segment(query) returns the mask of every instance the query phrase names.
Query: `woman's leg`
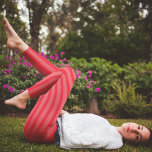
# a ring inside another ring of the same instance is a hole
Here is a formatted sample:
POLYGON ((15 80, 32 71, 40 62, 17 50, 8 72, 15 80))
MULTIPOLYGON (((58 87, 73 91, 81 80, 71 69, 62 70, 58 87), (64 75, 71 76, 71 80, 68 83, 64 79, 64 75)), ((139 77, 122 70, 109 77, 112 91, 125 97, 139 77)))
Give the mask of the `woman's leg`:
POLYGON ((17 49, 27 58, 40 73, 46 76, 53 72, 54 72, 60 69, 58 68, 47 60, 41 56, 36 52, 29 47, 17 34, 9 23, 5 17, 3 21, 5 32, 6 32, 7 40, 7 46, 12 49, 17 49))
MULTIPOLYGON (((30 97, 34 98, 40 95, 42 89, 41 87, 45 88, 46 89, 46 93, 42 95, 41 95, 33 109, 29 115, 26 121, 24 128, 24 132, 26 139, 30 141, 30 142, 41 143, 47 143, 54 142, 54 134, 57 128, 56 121, 59 115, 59 114, 63 107, 69 95, 73 85, 75 77, 74 70, 69 67, 64 67, 66 68, 62 68, 62 75, 60 71, 59 78, 55 83, 53 83, 48 86, 44 87, 43 85, 46 81, 46 79, 45 78, 37 84, 28 89, 30 97), (34 90, 34 94, 30 94, 32 90, 34 90), (49 88, 48 92, 47 90, 49 88)), ((47 77, 48 82, 50 82, 51 78, 54 73, 53 73, 48 76, 47 77), (50 76, 50 81, 49 79, 50 76)), ((57 73, 59 72, 54 72, 57 73)))
POLYGON ((11 104, 16 106, 22 109, 26 106, 26 100, 40 96, 40 98, 31 112, 28 117, 25 124, 24 133, 27 139, 32 142, 41 143, 46 143, 53 142, 54 140, 54 134, 57 128, 56 123, 57 118, 65 103, 68 97, 73 85, 75 77, 74 71, 70 67, 66 67, 58 70, 56 67, 45 60, 28 47, 28 45, 23 42, 18 36, 5 18, 4 20, 4 29, 5 29, 8 40, 7 41, 7 46, 10 48, 15 49, 15 48, 21 51, 33 64, 41 73, 48 76, 30 88, 26 91, 19 95, 5 102, 7 104, 11 104), (18 100, 19 98, 24 102, 24 106, 19 104, 18 100), (42 69, 44 68, 44 72, 39 69, 40 65, 42 69), (32 59, 31 56, 31 52, 34 57, 32 59), (40 64, 39 66, 37 66, 38 62, 40 64), (21 98, 25 95, 24 99, 21 98), (39 62, 41 62, 45 64, 41 64, 39 62))
POLYGON ((53 72, 58 71, 59 71, 59 68, 54 65, 43 57, 33 50, 32 48, 28 47, 28 49, 26 49, 23 53, 23 54, 30 63, 32 63, 32 64, 41 74, 46 76, 53 72))
POLYGON ((28 45, 23 42, 16 33, 6 19, 4 19, 4 29, 5 29, 8 40, 7 41, 7 45, 9 48, 16 49, 20 50, 26 57, 42 74, 47 75, 45 78, 21 94, 6 102, 4 103, 8 104, 12 104, 23 109, 24 109, 24 106, 23 106, 18 103, 18 99, 20 98, 25 103, 28 99, 33 98, 40 96, 38 100, 38 101, 29 115, 26 121, 24 128, 24 132, 25 136, 29 141, 39 143, 47 143, 54 142, 54 134, 57 128, 56 122, 57 118, 65 103, 69 95, 73 85, 75 77, 74 71, 70 67, 66 67, 61 69, 59 69, 33 51, 32 49, 28 47, 28 45), (24 96, 24 99, 21 98, 24 96), (40 71, 43 70, 45 71, 40 71))

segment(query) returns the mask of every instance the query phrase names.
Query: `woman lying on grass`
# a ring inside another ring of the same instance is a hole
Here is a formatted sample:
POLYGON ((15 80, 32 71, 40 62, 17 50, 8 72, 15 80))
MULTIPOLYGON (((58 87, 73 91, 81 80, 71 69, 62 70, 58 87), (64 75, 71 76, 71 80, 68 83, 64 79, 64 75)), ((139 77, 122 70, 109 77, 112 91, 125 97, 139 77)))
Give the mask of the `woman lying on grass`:
POLYGON ((4 27, 7 37, 7 47, 14 49, 18 49, 27 59, 41 74, 46 77, 22 93, 4 102, 8 105, 13 105, 21 109, 25 109, 27 104, 28 100, 39 97, 38 101, 29 115, 26 121, 24 128, 24 134, 26 138, 29 142, 38 143, 54 143, 65 149, 76 148, 94 148, 115 149, 119 148, 123 146, 123 138, 127 141, 135 143, 139 143, 150 144, 152 140, 152 131, 144 126, 133 123, 124 123, 121 127, 117 127, 110 125, 107 120, 99 116, 92 114, 70 114, 66 111, 62 110, 71 90, 74 83, 75 78, 75 74, 73 69, 69 67, 59 68, 54 65, 41 56, 29 47, 17 34, 9 23, 5 17, 3 20, 4 27))

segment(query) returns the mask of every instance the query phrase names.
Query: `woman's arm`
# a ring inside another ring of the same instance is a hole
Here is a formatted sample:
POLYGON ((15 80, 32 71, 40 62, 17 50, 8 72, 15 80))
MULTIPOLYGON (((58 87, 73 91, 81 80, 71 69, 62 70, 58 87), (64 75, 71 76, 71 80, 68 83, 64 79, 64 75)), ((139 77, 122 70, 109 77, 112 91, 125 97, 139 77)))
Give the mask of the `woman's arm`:
POLYGON ((61 110, 60 114, 58 115, 61 116, 66 113, 66 114, 70 114, 66 111, 64 110, 61 110))

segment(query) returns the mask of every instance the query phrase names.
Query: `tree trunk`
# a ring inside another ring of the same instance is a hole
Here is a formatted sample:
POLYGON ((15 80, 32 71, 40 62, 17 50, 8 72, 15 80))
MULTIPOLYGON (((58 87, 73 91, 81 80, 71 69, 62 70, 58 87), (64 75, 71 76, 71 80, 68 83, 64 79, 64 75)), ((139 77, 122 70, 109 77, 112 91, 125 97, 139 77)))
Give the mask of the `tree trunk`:
POLYGON ((36 22, 32 21, 35 23, 30 26, 31 42, 31 47, 36 51, 38 51, 38 49, 39 45, 38 47, 39 39, 38 41, 40 26, 40 22, 36 23, 38 22, 34 21, 36 22))
POLYGON ((38 40, 40 28, 41 21, 44 14, 47 13, 48 8, 54 3, 54 0, 42 0, 40 4, 39 2, 33 0, 33 1, 26 0, 27 7, 29 12, 30 30, 31 38, 31 45, 34 50, 38 51, 38 44, 39 40, 38 40))
POLYGON ((98 115, 100 115, 101 114, 99 108, 98 107, 97 100, 94 98, 92 98, 89 105, 86 106, 86 112, 88 113, 92 113, 98 115))

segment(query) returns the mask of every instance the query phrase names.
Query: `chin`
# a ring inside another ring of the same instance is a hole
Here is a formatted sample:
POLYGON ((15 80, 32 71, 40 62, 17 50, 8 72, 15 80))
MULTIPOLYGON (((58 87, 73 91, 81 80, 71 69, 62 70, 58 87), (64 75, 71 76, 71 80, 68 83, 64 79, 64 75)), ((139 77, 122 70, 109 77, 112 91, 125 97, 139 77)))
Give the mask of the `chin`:
POLYGON ((127 128, 128 130, 129 123, 123 123, 121 127, 122 127, 122 131, 125 133, 127 133, 127 128))
POLYGON ((123 123, 121 127, 124 128, 128 127, 129 123, 123 123))

